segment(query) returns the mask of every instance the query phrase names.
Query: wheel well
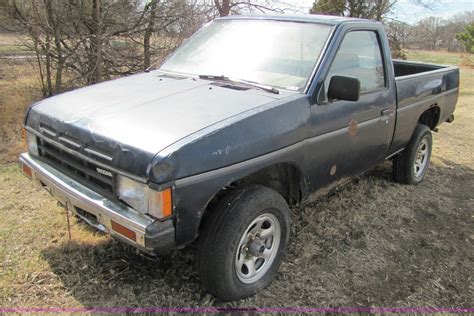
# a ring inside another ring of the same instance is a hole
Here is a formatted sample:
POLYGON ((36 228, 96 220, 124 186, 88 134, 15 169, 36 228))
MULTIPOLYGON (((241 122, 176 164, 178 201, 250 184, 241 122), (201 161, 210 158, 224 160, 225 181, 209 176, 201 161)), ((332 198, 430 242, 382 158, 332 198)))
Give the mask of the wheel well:
POLYGON ((299 169, 294 165, 290 163, 281 163, 273 165, 264 168, 237 181, 232 184, 238 187, 246 186, 256 184, 268 187, 280 193, 285 199, 289 205, 296 205, 301 201, 303 186, 304 182, 299 169))
POLYGON ((294 165, 290 163, 279 163, 264 168, 240 179, 223 188, 218 192, 214 196, 209 202, 204 213, 201 221, 201 225, 210 214, 210 210, 214 207, 221 198, 231 190, 251 185, 260 185, 268 187, 277 191, 283 196, 289 205, 296 205, 301 201, 304 188, 304 180, 299 169, 294 165))
POLYGON ((419 119, 418 123, 424 125, 428 126, 431 130, 435 129, 439 122, 440 116, 440 109, 436 104, 434 105, 424 112, 422 114, 419 119))
POLYGON ((219 200, 231 190, 237 189, 245 186, 254 185, 260 185, 268 187, 277 191, 283 196, 289 205, 297 205, 301 200, 303 195, 305 182, 299 169, 294 165, 290 163, 279 163, 264 168, 240 179, 223 188, 218 192, 214 196, 208 203, 200 222, 199 231, 200 231, 203 224, 214 211, 215 206, 219 200))

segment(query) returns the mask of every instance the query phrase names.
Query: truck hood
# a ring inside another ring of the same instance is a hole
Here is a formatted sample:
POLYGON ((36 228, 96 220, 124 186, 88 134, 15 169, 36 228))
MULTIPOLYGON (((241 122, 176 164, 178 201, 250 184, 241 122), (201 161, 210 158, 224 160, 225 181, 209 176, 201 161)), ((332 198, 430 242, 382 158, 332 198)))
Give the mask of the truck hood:
MULTIPOLYGON (((284 95, 273 94, 254 89, 238 90, 213 84, 212 81, 198 79, 173 77, 157 71, 106 82, 66 93, 41 101, 31 108, 27 120, 27 125, 38 131, 51 129, 58 137, 62 135, 81 144, 81 152, 87 147, 93 147, 112 157, 118 167, 129 169, 123 159, 118 159, 121 153, 126 152, 130 158, 143 160, 139 169, 144 169, 154 155, 177 141, 202 129, 233 116, 283 97, 284 95)), ((125 170, 140 176, 145 176, 146 170, 138 170, 125 170)))

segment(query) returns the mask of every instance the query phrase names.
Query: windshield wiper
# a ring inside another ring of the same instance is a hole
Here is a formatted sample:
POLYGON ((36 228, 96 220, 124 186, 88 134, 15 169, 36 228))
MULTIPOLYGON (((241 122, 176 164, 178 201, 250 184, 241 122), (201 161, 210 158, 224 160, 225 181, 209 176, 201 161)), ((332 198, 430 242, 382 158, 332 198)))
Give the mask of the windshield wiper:
POLYGON ((247 80, 239 79, 231 79, 230 77, 222 75, 199 75, 200 80, 201 79, 212 80, 228 82, 233 83, 241 84, 253 87, 275 94, 280 94, 279 90, 273 87, 268 86, 260 84, 256 82, 247 80))

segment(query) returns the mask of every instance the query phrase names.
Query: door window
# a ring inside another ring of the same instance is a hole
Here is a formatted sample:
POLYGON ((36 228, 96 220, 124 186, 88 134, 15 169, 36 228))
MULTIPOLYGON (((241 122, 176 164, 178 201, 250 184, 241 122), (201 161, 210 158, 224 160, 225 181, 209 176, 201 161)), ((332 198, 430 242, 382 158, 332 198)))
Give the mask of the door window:
POLYGON ((359 79, 361 86, 361 94, 382 89, 386 86, 384 65, 379 42, 377 34, 372 31, 352 31, 345 35, 340 47, 332 64, 325 82, 325 93, 327 101, 327 93, 331 77, 335 75, 345 76, 359 79))

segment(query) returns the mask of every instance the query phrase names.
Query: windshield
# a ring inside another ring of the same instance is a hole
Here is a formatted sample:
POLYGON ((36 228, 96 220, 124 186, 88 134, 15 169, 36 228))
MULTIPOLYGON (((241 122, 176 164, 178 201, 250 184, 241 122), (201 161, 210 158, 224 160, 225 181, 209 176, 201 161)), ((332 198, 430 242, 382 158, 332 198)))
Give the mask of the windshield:
POLYGON ((331 26, 309 23, 288 22, 269 20, 224 20, 215 21, 202 29, 192 37, 183 45, 162 65, 161 70, 193 75, 213 75, 251 81, 265 85, 300 91, 307 83, 317 60, 330 33, 331 26))

